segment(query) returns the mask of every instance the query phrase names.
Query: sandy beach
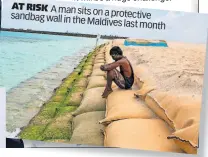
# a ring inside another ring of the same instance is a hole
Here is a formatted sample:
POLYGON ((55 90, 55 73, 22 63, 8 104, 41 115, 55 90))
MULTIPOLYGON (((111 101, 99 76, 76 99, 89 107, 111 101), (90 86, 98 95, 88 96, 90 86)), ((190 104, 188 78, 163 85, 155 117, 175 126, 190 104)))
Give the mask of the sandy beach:
POLYGON ((124 40, 114 40, 113 45, 121 46, 124 53, 129 59, 133 64, 135 66, 139 65, 142 66, 148 70, 148 74, 155 80, 158 88, 165 91, 169 91, 181 94, 202 95, 205 59, 206 49, 206 45, 200 44, 194 44, 171 42, 167 42, 168 47, 151 47, 129 46, 123 46, 124 40))

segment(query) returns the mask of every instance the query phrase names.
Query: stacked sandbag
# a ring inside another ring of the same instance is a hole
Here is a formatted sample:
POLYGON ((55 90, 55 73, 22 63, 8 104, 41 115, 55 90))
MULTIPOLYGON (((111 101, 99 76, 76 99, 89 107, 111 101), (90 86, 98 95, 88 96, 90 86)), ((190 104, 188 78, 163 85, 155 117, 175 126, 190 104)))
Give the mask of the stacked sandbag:
POLYGON ((171 132, 166 123, 163 121, 159 119, 136 119, 133 118, 129 119, 125 119, 116 121, 109 124, 104 133, 105 135, 104 142, 104 146, 109 147, 117 147, 121 148, 138 149, 155 151, 170 152, 182 152, 178 147, 172 140, 168 140, 167 137, 171 132))
POLYGON ((99 124, 99 120, 103 119, 105 114, 105 111, 95 111, 93 112, 89 112, 81 114, 77 116, 73 119, 72 125, 73 130, 73 134, 71 138, 70 143, 75 144, 93 145, 96 146, 103 146, 103 142, 104 140, 103 133, 100 131, 103 129, 103 125, 99 124))
POLYGON ((106 80, 104 76, 91 76, 90 78, 89 76, 87 89, 95 88, 100 87, 104 87, 106 84, 106 80))
MULTIPOLYGON (((105 88, 106 82, 104 75, 102 76, 99 74, 103 71, 101 71, 99 66, 95 70, 93 66, 93 70, 92 73, 90 77, 88 77, 87 90, 83 93, 83 97, 79 107, 78 107, 76 111, 72 113, 74 117, 75 116, 76 116, 83 113, 97 111, 105 111, 105 100, 106 99, 102 98, 102 94, 105 88)), ((94 62, 99 59, 100 60, 102 59, 104 64, 105 52, 105 47, 96 53, 94 62)), ((101 63, 97 63, 93 65, 96 66, 96 64, 100 64, 101 63)))
POLYGON ((156 90, 147 94, 145 101, 146 103, 160 118, 164 120, 173 128, 175 132, 167 137, 170 139, 173 139, 177 145, 186 152, 190 154, 195 154, 197 153, 198 143, 198 134, 200 117, 201 103, 201 97, 195 96, 190 96, 182 95, 184 96, 179 96, 174 93, 168 92, 163 92, 156 90))
MULTIPOLYGON (((106 52, 105 46, 98 51, 96 53, 93 62, 92 73, 88 76, 86 89, 83 94, 81 102, 79 106, 72 114, 74 118, 73 119, 73 132, 72 136, 70 140, 70 143, 75 144, 94 145, 103 146, 103 140, 104 136, 102 132, 103 128, 103 125, 98 122, 103 119, 105 115, 106 105, 106 101, 103 97, 102 99, 102 94, 104 91, 106 84, 106 73, 100 70, 100 66, 105 64, 105 50, 106 52)), ((83 84, 85 83, 81 83, 79 84, 83 84)))
POLYGON ((112 45, 110 44, 106 46, 106 55, 105 56, 107 65, 108 64, 114 62, 111 56, 110 55, 110 50, 112 47, 112 45))
POLYGON ((76 116, 83 113, 97 111, 105 111, 106 107, 106 103, 104 98, 101 97, 103 96, 101 96, 104 90, 104 87, 99 87, 95 88, 92 88, 85 91, 83 95, 83 98, 80 105, 77 109, 77 110, 72 113, 75 117, 76 116))
POLYGON ((144 100, 147 94, 148 93, 156 89, 156 83, 153 78, 148 71, 146 67, 141 65, 138 65, 132 68, 134 68, 134 74, 136 85, 138 86, 139 90, 135 92, 135 96, 139 97, 140 99, 144 100))
POLYGON ((117 89, 108 96, 106 103, 106 109, 105 118, 99 122, 105 126, 104 132, 105 138, 104 142, 104 146, 109 147, 116 147, 137 149, 152 150, 158 151, 183 152, 179 148, 174 142, 173 140, 168 140, 167 136, 171 134, 173 131, 167 124, 167 123, 157 117, 147 106, 142 100, 136 99, 134 95, 135 91, 133 90, 125 90, 117 89))
MULTIPOLYGON (((171 135, 173 129, 169 127, 166 122, 158 118, 152 110, 144 102, 146 95, 150 92, 156 89, 155 83, 156 84, 147 72, 145 66, 138 66, 136 70, 134 67, 135 77, 135 84, 138 86, 139 90, 125 90, 114 88, 113 92, 107 97, 106 102, 106 109, 105 118, 99 121, 104 127, 104 147, 115 147, 137 149, 150 150, 172 152, 182 152, 182 150, 175 144, 174 140, 167 139, 167 136, 171 135)), ((109 63, 113 61, 111 56, 107 52, 106 57, 106 62, 109 63)), ((108 52, 109 52, 111 47, 109 45, 108 52)), ((115 46, 118 41, 111 46, 115 46)))
POLYGON ((101 120, 100 123, 106 125, 114 121, 125 119, 136 118, 146 119, 150 119, 155 118, 155 116, 153 112, 145 105, 143 101, 135 99, 134 96, 134 91, 132 90, 122 90, 118 89, 116 90, 108 96, 106 104, 106 110, 105 119, 101 120))
POLYGON ((169 139, 175 140, 173 141, 182 149, 186 152, 190 154, 197 154, 198 142, 199 138, 198 140, 199 128, 199 123, 194 123, 196 124, 188 125, 188 126, 183 128, 176 131, 172 134, 168 136, 168 140, 169 139))
POLYGON ((55 120, 52 121, 46 128, 43 134, 41 135, 43 136, 45 140, 58 139, 70 139, 72 134, 72 123, 71 123, 73 118, 71 114, 72 113, 67 112, 63 114, 56 117, 55 120))

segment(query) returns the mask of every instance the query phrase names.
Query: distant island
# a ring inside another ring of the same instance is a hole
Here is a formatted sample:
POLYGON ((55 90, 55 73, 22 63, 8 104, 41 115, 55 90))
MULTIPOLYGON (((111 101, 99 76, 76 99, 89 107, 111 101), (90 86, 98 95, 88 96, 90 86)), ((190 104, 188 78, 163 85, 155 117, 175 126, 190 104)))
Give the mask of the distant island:
MULTIPOLYGON (((74 33, 70 32, 72 33, 66 32, 57 32, 43 31, 39 31, 28 29, 24 30, 26 29, 22 29, 6 28, 1 28, 0 31, 4 31, 19 32, 33 33, 44 34, 56 35, 71 36, 81 37, 96 38, 97 36, 98 35, 88 34, 74 33)), ((103 39, 127 39, 128 37, 117 36, 109 35, 100 35, 100 38, 103 39)))

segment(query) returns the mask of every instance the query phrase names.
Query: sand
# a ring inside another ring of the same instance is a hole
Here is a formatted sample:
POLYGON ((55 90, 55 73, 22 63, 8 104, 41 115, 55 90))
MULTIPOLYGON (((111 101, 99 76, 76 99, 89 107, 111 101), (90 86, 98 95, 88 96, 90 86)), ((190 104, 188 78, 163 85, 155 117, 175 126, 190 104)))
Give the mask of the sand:
POLYGON ((134 66, 141 65, 147 68, 149 72, 157 83, 157 87, 161 90, 174 92, 178 94, 189 95, 202 95, 205 60, 206 49, 206 45, 200 44, 181 43, 173 42, 167 42, 168 47, 151 47, 145 46, 147 47, 137 46, 124 46, 123 44, 124 40, 113 40, 113 45, 117 46, 121 46, 125 56, 127 56, 134 66))

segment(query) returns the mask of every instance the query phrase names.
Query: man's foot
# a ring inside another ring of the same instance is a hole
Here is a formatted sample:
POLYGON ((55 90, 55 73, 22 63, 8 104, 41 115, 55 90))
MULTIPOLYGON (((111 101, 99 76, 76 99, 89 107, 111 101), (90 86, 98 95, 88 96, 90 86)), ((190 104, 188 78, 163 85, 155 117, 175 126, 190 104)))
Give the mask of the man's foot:
POLYGON ((113 92, 113 90, 105 90, 103 94, 102 95, 103 98, 107 98, 109 94, 113 92))

